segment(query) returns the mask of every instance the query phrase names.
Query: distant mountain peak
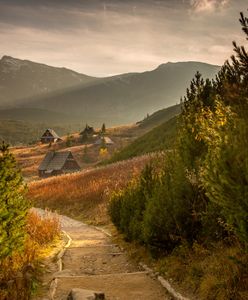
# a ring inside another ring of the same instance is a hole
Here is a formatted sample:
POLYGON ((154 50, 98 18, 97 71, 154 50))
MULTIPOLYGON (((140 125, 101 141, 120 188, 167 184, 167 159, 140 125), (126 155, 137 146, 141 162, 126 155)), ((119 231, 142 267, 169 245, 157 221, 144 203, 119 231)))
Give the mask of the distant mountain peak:
POLYGON ((3 67, 3 70, 1 70, 5 73, 9 73, 14 71, 18 71, 22 66, 27 65, 27 61, 22 60, 14 58, 10 56, 4 55, 0 61, 0 63, 3 67))
POLYGON ((13 59, 13 57, 7 55, 3 55, 0 61, 5 61, 6 60, 13 59))
POLYGON ((181 66, 190 65, 194 66, 198 65, 205 66, 203 65, 208 66, 220 68, 220 66, 207 63, 203 62, 195 61, 180 61, 178 62, 170 62, 164 63, 159 65, 156 69, 161 69, 169 67, 181 66))

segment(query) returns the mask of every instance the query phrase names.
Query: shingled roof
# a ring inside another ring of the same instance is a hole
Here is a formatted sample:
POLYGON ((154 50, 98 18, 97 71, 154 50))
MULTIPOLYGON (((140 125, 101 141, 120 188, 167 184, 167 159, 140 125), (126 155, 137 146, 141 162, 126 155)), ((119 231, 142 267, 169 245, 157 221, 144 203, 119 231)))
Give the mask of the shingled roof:
POLYGON ((85 128, 81 133, 80 131, 80 135, 89 134, 94 134, 95 132, 94 128, 90 126, 89 126, 87 123, 85 128))
POLYGON ((44 133, 41 138, 47 138, 47 136, 45 136, 45 135, 47 131, 51 134, 49 135, 57 139, 61 139, 60 138, 58 135, 53 129, 49 128, 44 132, 44 133))
POLYGON ((69 151, 58 152, 50 151, 52 152, 48 152, 43 160, 40 165, 38 169, 41 171, 43 171, 48 170, 46 171, 53 170, 61 170, 63 167, 66 161, 70 155, 72 156, 71 152, 69 151))
POLYGON ((102 145, 100 144, 105 143, 106 145, 110 145, 115 143, 108 137, 101 137, 94 143, 97 145, 102 145))

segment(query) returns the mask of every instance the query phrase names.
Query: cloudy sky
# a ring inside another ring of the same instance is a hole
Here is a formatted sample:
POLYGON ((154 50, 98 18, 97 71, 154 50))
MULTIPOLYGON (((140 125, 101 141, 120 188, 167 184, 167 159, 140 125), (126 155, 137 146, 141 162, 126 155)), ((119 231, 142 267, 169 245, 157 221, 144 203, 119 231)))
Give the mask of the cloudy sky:
POLYGON ((214 64, 222 64, 232 53, 232 41, 235 40, 240 43, 245 43, 238 21, 240 11, 247 12, 248 5, 247 0, 109 0, 32 0, 0 0, 0 56, 7 55, 44 63, 54 66, 63 66, 89 75, 102 76, 134 71, 141 71, 153 69, 158 65, 170 61, 202 61, 214 64))

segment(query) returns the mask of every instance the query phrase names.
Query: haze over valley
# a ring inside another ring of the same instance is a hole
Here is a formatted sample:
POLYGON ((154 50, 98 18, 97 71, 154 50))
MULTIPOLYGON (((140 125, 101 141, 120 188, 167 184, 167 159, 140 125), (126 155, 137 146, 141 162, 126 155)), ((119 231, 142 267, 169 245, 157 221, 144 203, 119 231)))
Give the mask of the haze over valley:
POLYGON ((183 96, 192 77, 198 70, 206 78, 214 78, 220 67, 200 62, 190 62, 168 63, 162 64, 154 70, 141 73, 129 73, 103 78, 95 78, 63 68, 55 68, 25 60, 4 56, 0 61, 0 85, 1 89, 0 102, 0 119, 19 120, 33 122, 50 122, 54 124, 88 122, 98 127, 103 122, 107 122, 109 126, 133 123, 138 121, 157 110, 178 104, 183 96))

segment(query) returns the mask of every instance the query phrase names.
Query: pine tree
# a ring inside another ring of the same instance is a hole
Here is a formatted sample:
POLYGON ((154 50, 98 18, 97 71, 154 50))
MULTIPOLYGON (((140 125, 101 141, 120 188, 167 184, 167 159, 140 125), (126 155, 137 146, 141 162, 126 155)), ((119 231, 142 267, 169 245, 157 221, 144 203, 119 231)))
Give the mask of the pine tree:
POLYGON ((25 188, 21 174, 17 167, 14 156, 10 153, 8 145, 3 142, 0 146, 0 246, 0 261, 6 257, 11 256, 13 252, 22 250, 25 237, 25 229, 26 215, 29 207, 28 203, 24 197, 25 188))
POLYGON ((103 136, 106 132, 106 126, 104 122, 102 125, 101 132, 101 133, 103 136))

